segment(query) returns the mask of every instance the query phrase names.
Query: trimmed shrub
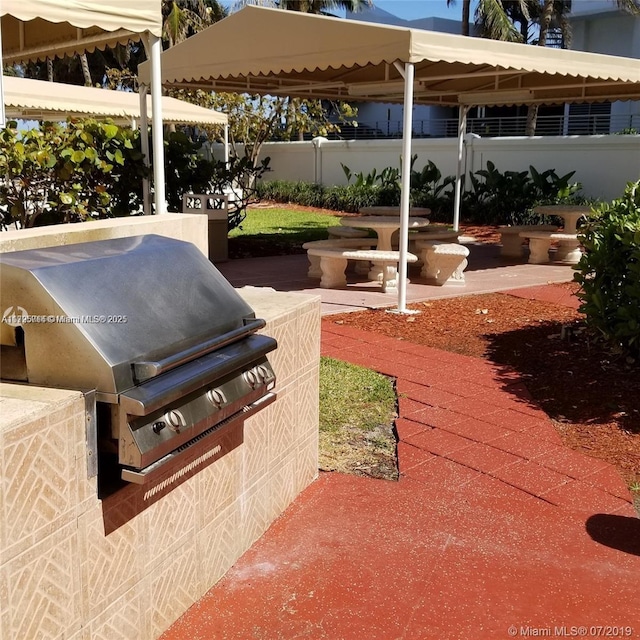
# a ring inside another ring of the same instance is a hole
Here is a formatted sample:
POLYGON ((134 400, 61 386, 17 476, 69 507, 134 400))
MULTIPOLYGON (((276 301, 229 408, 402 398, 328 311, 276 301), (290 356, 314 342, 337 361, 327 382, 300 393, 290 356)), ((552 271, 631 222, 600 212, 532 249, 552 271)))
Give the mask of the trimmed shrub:
POLYGON ((611 343, 615 348, 636 358, 640 356, 640 181, 627 185, 622 198, 597 206, 581 230, 580 239, 586 251, 576 268, 575 280, 582 286, 579 295, 582 302, 580 309, 585 314, 587 325, 611 343))
MULTIPOLYGON (((553 169, 540 173, 533 167, 521 172, 501 172, 489 160, 485 167, 471 175, 470 187, 463 192, 462 215, 465 221, 483 224, 562 224, 562 220, 536 214, 531 210, 538 204, 585 203, 585 199, 578 196, 581 184, 569 182, 574 172, 559 177, 553 169)), ((272 201, 315 206, 339 211, 354 212, 365 206, 398 206, 400 202, 400 173, 397 169, 389 167, 378 173, 375 169, 368 173, 354 173, 347 167, 342 165, 349 184, 345 186, 324 187, 303 182, 275 181, 260 183, 258 187, 258 197, 272 201)), ((453 212, 455 176, 444 177, 431 160, 421 170, 411 170, 410 182, 411 186, 410 200, 411 206, 431 208, 430 220, 450 222, 453 212)), ((415 161, 415 155, 412 160, 412 168, 415 161)))

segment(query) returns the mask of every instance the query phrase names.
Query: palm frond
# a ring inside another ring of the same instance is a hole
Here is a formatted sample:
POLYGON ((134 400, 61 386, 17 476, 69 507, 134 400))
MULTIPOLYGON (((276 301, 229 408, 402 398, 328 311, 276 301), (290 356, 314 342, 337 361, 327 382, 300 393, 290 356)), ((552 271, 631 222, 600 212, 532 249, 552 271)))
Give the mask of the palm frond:
POLYGON ((476 22, 483 25, 484 30, 489 38, 499 40, 513 42, 522 42, 523 38, 506 13, 500 0, 479 0, 476 12, 476 22))

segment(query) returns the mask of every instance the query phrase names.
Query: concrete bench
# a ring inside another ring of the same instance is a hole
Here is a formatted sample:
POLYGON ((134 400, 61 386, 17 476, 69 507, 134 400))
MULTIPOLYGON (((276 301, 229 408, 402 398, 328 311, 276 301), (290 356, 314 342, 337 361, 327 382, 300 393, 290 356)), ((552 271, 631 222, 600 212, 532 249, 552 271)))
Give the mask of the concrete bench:
MULTIPOLYGON (((345 287, 347 283, 345 272, 348 260, 364 261, 368 264, 373 263, 377 270, 381 270, 380 284, 383 292, 396 291, 397 267, 400 257, 399 251, 382 251, 371 249, 358 249, 322 247, 315 246, 307 249, 308 256, 319 257, 321 274, 320 288, 338 288, 345 287)), ((408 262, 417 262, 417 256, 409 253, 406 258, 408 262)))
POLYGON ((409 251, 418 255, 419 259, 415 266, 423 267, 423 263, 417 243, 420 240, 436 241, 458 243, 459 236, 459 232, 447 229, 426 227, 426 229, 419 231, 410 231, 408 236, 409 242, 409 251))
POLYGON ((549 256, 549 252, 552 243, 557 243, 557 247, 554 261, 575 264, 580 260, 582 254, 579 241, 576 234, 547 231, 526 231, 520 233, 520 238, 529 238, 529 246, 530 252, 529 263, 534 264, 542 264, 550 261, 549 256))
POLYGON ((523 238, 520 234, 531 231, 538 231, 553 232, 558 230, 558 226, 548 225, 501 225, 499 229, 502 247, 500 252, 502 256, 507 257, 520 258, 523 253, 523 238))
MULTIPOLYGON (((368 249, 375 248, 378 239, 367 237, 362 238, 334 238, 307 242, 302 245, 303 249, 307 250, 307 254, 309 261, 308 277, 313 278, 321 278, 322 273, 320 263, 320 257, 309 253, 309 248, 342 249, 368 249)), ((361 261, 357 261, 355 270, 359 275, 366 275, 369 273, 369 264, 361 261)))
POLYGON ((341 239, 364 238, 369 236, 368 232, 365 230, 342 226, 327 227, 329 239, 341 239))
POLYGON ((419 240, 416 244, 420 250, 423 266, 420 275, 431 283, 439 286, 448 285, 465 285, 464 270, 468 264, 467 258, 469 254, 469 248, 459 244, 428 240, 419 240))

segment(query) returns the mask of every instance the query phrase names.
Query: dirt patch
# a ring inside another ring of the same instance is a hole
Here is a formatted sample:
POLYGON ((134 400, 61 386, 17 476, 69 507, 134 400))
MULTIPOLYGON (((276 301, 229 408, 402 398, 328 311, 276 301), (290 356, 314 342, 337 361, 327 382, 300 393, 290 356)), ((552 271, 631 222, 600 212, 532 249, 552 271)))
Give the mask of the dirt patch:
MULTIPOLYGON (((408 306, 421 311, 419 315, 403 316, 374 310, 330 316, 329 320, 413 342, 470 356, 484 358, 519 372, 533 397, 548 415, 567 446, 616 465, 628 484, 640 483, 640 365, 615 356, 601 344, 595 342, 583 328, 581 314, 576 309, 558 304, 497 293, 433 301, 408 306)), ((549 285, 574 292, 576 284, 549 285)))
POLYGON ((391 424, 381 424, 365 432, 345 425, 337 434, 320 433, 319 442, 319 470, 324 471, 336 471, 349 474, 387 480, 397 480, 399 476, 396 451, 396 439, 391 424))

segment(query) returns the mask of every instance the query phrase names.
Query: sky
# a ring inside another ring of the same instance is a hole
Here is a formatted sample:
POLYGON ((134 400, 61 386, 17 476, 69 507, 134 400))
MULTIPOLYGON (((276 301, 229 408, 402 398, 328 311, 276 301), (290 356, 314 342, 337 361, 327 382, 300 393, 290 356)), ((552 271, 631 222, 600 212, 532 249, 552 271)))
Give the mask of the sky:
MULTIPOLYGON (((462 0, 458 0, 448 9, 446 0, 373 0, 375 6, 395 15, 400 18, 408 20, 431 17, 442 17, 456 20, 460 18, 462 0)), ((226 6, 232 6, 235 4, 234 0, 222 0, 222 4, 226 6)))
POLYGON ((404 19, 410 20, 429 17, 442 17, 452 19, 459 19, 461 11, 461 1, 455 3, 449 9, 445 0, 374 0, 374 5, 377 7, 404 19))

